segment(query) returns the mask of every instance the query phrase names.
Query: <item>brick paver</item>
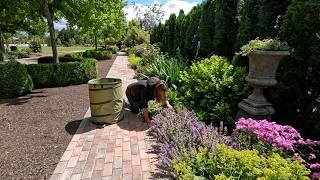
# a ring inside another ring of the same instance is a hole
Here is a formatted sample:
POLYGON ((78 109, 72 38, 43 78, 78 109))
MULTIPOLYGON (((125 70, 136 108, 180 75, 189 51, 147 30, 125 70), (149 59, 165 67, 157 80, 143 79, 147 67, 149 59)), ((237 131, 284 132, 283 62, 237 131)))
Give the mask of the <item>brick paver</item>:
MULTIPOLYGON (((106 179, 110 180, 117 179, 155 179, 152 175, 157 172, 157 156, 151 153, 152 150, 150 144, 154 143, 153 139, 146 134, 148 126, 140 120, 136 114, 132 114, 129 110, 124 112, 125 116, 123 120, 115 124, 102 127, 97 125, 92 124, 89 120, 90 116, 90 107, 89 109, 67 148, 50 179, 57 179, 61 180, 66 179, 106 179)), ((128 56, 118 56, 115 61, 110 70, 107 77, 121 78, 123 83, 123 91, 131 83, 136 81, 133 77, 135 72, 128 67, 128 56)))

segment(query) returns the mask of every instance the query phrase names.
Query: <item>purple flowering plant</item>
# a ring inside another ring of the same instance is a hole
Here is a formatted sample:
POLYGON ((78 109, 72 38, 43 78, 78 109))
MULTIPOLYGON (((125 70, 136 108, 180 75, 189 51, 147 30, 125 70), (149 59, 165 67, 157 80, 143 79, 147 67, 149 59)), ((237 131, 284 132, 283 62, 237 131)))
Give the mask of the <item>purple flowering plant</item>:
POLYGON ((257 120, 241 118, 236 122, 236 129, 231 136, 237 141, 241 148, 246 149, 255 149, 264 154, 273 152, 277 152, 286 157, 294 157, 298 159, 307 165, 312 171, 314 177, 316 173, 320 173, 320 142, 302 138, 300 133, 297 130, 290 126, 276 124, 275 122, 270 122, 266 120, 257 120))
POLYGON ((162 168, 162 173, 166 174, 170 173, 169 167, 171 163, 171 161, 175 158, 183 157, 183 153, 187 151, 191 152, 197 152, 199 147, 207 147, 210 151, 214 151, 215 145, 216 143, 220 143, 229 144, 229 138, 220 134, 215 130, 213 126, 207 125, 203 122, 199 121, 193 112, 180 110, 176 111, 165 109, 159 113, 153 119, 151 128, 149 129, 149 133, 156 138, 158 142, 155 148, 158 152, 159 158, 159 164, 162 168))

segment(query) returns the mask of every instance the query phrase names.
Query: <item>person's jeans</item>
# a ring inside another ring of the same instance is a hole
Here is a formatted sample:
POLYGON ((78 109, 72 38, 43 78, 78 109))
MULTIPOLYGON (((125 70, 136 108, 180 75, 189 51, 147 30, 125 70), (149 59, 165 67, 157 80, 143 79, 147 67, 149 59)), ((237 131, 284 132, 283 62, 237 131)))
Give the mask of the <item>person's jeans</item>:
POLYGON ((135 101, 128 99, 129 103, 130 103, 129 108, 131 111, 132 112, 136 114, 140 113, 139 112, 139 103, 135 101))

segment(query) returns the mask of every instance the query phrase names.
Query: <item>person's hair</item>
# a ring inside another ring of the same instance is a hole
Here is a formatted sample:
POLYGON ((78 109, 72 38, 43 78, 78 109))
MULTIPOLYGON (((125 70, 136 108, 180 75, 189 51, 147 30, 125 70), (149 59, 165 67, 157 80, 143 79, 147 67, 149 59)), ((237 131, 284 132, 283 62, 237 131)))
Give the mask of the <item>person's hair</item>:
POLYGON ((167 100, 166 97, 165 92, 166 92, 168 88, 166 82, 163 80, 161 80, 157 82, 154 89, 154 96, 157 102, 163 102, 167 100), (164 99, 162 99, 162 97, 166 98, 164 99), (162 95, 163 93, 163 96, 162 95))

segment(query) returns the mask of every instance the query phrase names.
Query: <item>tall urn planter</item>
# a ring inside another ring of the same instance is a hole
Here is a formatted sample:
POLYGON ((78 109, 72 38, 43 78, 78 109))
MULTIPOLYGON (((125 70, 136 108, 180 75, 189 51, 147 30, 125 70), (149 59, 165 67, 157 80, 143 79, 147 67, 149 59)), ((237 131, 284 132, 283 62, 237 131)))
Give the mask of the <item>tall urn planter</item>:
POLYGON ((263 89, 276 85, 277 81, 275 77, 280 61, 290 54, 289 51, 263 51, 257 50, 249 54, 249 73, 246 79, 249 86, 253 87, 253 94, 249 95, 247 99, 243 99, 238 105, 240 109, 237 118, 244 117, 249 117, 257 119, 271 119, 271 115, 275 114, 275 111, 271 104, 266 99, 263 93, 263 89))

